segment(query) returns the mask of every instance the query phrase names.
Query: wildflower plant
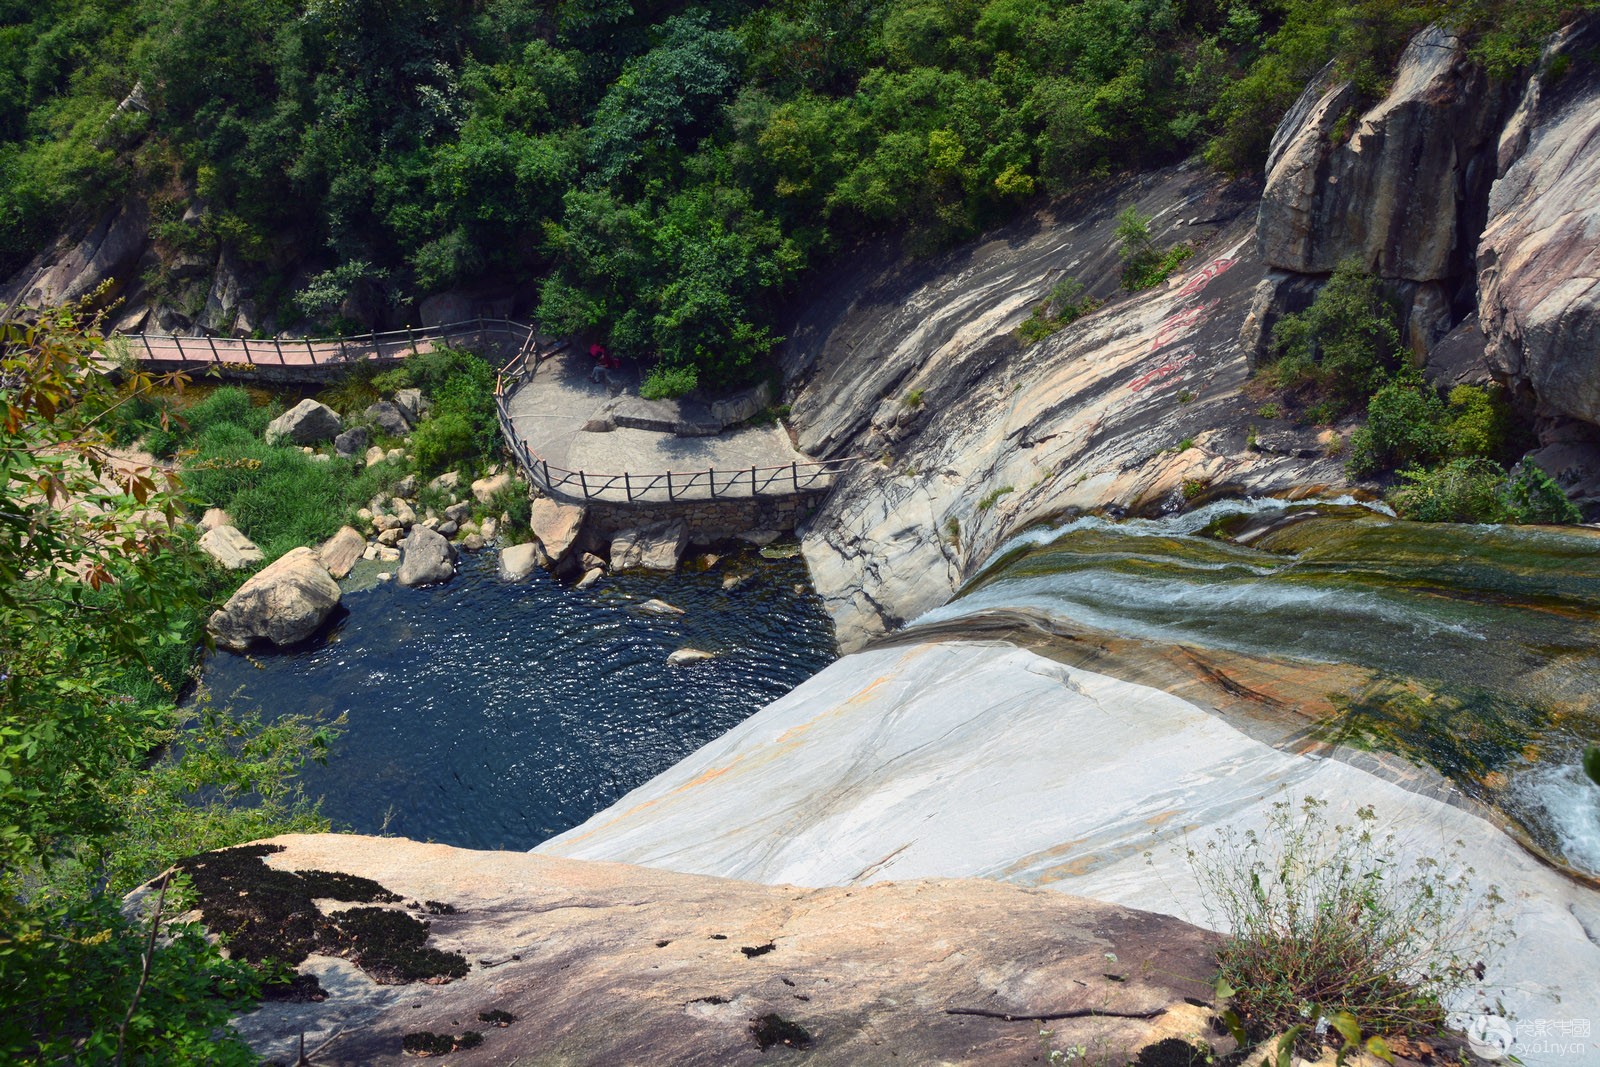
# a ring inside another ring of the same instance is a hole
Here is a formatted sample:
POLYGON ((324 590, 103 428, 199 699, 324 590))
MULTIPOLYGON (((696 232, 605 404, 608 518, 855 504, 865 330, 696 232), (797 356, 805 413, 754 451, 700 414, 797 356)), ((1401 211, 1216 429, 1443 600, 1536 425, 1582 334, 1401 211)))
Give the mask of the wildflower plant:
POLYGON ((1293 1031, 1307 1046, 1336 1019, 1342 1033, 1353 1018, 1366 1034, 1419 1036, 1438 1032, 1446 1023, 1445 1001, 1484 974, 1485 960, 1507 937, 1498 909, 1504 902, 1495 885, 1482 886, 1472 867, 1460 863, 1461 840, 1408 866, 1398 859, 1397 835, 1381 830, 1371 805, 1357 809, 1352 825, 1330 824, 1325 802, 1308 796, 1297 805, 1286 799, 1273 805, 1264 831, 1224 829, 1186 853, 1212 921, 1231 935, 1219 952, 1219 989, 1230 996, 1243 1032, 1254 1041, 1293 1031))

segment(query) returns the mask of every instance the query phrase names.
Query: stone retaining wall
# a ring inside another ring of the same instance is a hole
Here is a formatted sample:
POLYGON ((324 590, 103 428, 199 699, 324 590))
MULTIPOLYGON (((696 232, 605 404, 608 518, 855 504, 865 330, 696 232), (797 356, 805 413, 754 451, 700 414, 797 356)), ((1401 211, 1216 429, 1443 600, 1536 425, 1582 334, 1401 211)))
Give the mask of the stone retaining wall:
POLYGON ((585 533, 592 541, 608 543, 617 532, 675 521, 684 522, 691 541, 702 542, 734 537, 757 530, 791 531, 814 511, 827 491, 819 491, 779 497, 679 501, 668 503, 618 503, 592 502, 586 506, 585 533))

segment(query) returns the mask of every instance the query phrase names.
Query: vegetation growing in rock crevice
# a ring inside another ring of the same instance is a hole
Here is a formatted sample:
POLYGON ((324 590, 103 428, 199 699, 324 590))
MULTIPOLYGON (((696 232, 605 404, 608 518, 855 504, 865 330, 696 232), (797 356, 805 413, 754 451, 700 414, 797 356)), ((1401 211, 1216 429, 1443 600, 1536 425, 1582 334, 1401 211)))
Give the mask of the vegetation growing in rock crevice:
POLYGON ((1224 830, 1186 853, 1212 918, 1229 936, 1219 954, 1219 993, 1232 1000, 1231 1020, 1247 1042, 1287 1036, 1285 1044, 1314 1059, 1321 1051, 1319 1020, 1327 1020, 1326 1040, 1388 1054, 1382 1035, 1434 1040, 1445 1028, 1443 997, 1470 986, 1486 958, 1510 936, 1497 914, 1503 901, 1495 887, 1481 885, 1456 851, 1403 868, 1396 862, 1397 837, 1382 831, 1372 807, 1359 808, 1351 825, 1330 824, 1324 800, 1276 801, 1261 832, 1224 830))
POLYGON ((1402 516, 1425 521, 1554 523, 1579 521, 1579 512, 1547 474, 1530 463, 1516 463, 1531 438, 1496 386, 1457 385, 1445 395, 1426 381, 1401 348, 1395 303, 1381 282, 1352 261, 1341 264, 1305 311, 1283 317, 1272 331, 1269 360, 1257 372, 1256 387, 1279 397, 1260 407, 1262 417, 1281 417, 1287 408, 1305 422, 1329 423, 1363 412, 1366 421, 1351 434, 1346 469, 1353 478, 1380 478, 1395 483, 1387 498, 1402 516))

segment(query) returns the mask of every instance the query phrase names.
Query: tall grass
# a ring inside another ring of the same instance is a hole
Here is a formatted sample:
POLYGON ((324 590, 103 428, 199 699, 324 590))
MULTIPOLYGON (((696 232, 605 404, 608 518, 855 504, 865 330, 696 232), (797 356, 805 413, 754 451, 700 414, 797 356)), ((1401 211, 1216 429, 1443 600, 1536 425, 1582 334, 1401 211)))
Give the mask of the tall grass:
POLYGON ((400 473, 386 465, 378 465, 357 473, 351 460, 339 457, 319 462, 290 446, 268 445, 245 426, 224 422, 209 427, 194 440, 194 455, 182 469, 186 489, 198 507, 221 507, 229 513, 238 529, 258 545, 270 561, 297 546, 313 545, 332 536, 363 504, 400 473))

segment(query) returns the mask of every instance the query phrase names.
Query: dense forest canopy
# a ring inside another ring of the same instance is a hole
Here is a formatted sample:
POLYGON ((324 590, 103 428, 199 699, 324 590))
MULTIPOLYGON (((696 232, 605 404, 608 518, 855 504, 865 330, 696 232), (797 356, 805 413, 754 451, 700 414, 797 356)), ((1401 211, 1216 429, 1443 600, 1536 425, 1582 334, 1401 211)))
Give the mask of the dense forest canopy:
POLYGON ((397 308, 429 293, 490 280, 526 283, 548 328, 604 339, 625 353, 698 370, 704 381, 738 380, 774 342, 774 307, 805 272, 866 234, 907 231, 925 248, 975 233, 1040 193, 1206 150, 1213 164, 1244 172, 1260 164, 1271 128, 1305 82, 1332 58, 1375 93, 1410 32, 1438 17, 1476 33, 1480 54, 1502 75, 1535 56, 1539 39, 1574 5, 1545 0, 1399 3, 1392 0, 748 0, 136 0, 0 0, 0 268, 13 273, 52 238, 134 192, 149 198, 163 255, 228 248, 285 325, 339 327, 338 308, 353 293, 397 308), (193 202, 206 208, 197 225, 181 221, 193 202))

